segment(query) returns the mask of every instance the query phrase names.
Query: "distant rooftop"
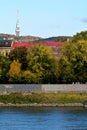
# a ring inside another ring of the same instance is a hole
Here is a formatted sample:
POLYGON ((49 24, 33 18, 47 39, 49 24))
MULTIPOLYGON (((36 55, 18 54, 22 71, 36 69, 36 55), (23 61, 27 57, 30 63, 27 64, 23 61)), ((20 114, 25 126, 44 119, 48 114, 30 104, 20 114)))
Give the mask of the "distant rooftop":
POLYGON ((61 45, 64 43, 62 42, 44 42, 44 44, 48 46, 53 46, 51 47, 61 45))
POLYGON ((15 49, 17 47, 24 47, 28 48, 32 45, 34 44, 31 42, 13 42, 12 45, 12 49, 15 49))

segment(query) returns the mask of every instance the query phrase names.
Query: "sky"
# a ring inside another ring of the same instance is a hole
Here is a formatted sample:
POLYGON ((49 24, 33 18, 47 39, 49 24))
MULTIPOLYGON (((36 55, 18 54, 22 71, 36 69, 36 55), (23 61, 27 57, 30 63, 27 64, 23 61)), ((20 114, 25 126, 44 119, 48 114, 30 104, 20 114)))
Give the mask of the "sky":
POLYGON ((0 33, 11 34, 15 34, 15 31, 17 19, 17 10, 19 10, 20 29, 20 35, 23 36, 29 35, 32 36, 38 36, 44 38, 56 36, 72 36, 76 34, 77 32, 86 31, 87 29, 87 0, 0 0, 0 33))

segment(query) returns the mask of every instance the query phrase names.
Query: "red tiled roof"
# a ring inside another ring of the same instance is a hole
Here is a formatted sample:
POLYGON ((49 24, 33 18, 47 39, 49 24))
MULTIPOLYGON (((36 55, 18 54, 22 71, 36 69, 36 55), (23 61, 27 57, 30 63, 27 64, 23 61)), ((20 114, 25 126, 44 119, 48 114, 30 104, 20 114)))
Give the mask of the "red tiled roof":
POLYGON ((45 45, 50 46, 55 46, 62 45, 64 43, 62 42, 45 42, 45 45))
MULTIPOLYGON (((12 50, 13 49, 17 47, 23 47, 21 46, 28 48, 29 48, 33 45, 35 44, 39 44, 40 43, 27 42, 13 42, 11 48, 12 46, 12 50)), ((62 42, 42 42, 41 44, 48 46, 55 47, 59 45, 62 45, 64 43, 62 42)))
POLYGON ((16 48, 17 47, 24 47, 28 48, 32 45, 34 44, 30 42, 13 42, 12 45, 12 49, 16 48))

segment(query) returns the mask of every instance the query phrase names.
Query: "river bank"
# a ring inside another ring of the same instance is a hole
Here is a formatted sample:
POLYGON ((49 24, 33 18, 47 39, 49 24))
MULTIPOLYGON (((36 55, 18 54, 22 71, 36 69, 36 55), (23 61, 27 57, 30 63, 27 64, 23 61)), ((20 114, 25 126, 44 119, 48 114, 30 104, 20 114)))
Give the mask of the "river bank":
POLYGON ((69 106, 74 107, 72 106, 76 107, 74 106, 79 107, 83 107, 84 105, 84 101, 86 101, 87 99, 87 93, 72 92, 64 93, 63 92, 53 93, 38 92, 22 93, 16 92, 18 93, 9 93, 1 94, 0 97, 0 106, 16 106, 20 107, 25 106, 33 106, 37 107, 42 106, 50 107, 49 106, 53 107, 51 106, 56 107, 71 107, 69 106))
POLYGON ((83 107, 85 106, 81 103, 75 103, 61 104, 39 104, 35 103, 23 104, 16 103, 16 104, 9 103, 5 104, 6 103, 0 103, 0 107, 83 107))

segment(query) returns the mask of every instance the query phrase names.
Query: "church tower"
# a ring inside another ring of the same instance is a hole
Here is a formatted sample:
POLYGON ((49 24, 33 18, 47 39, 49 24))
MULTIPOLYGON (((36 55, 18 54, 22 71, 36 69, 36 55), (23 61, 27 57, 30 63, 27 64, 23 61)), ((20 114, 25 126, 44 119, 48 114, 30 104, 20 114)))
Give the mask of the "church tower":
POLYGON ((19 12, 17 10, 17 18, 16 29, 15 30, 16 36, 20 36, 20 31, 19 18, 19 12))

